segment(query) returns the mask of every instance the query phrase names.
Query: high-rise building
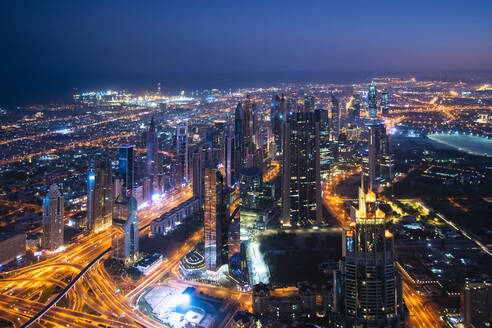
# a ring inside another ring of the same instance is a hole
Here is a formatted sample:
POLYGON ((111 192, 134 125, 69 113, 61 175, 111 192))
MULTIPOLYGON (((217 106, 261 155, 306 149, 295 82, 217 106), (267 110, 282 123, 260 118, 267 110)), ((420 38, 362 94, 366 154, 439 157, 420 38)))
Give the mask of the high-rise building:
POLYGON ((321 196, 320 165, 320 125, 315 112, 295 112, 290 114, 288 120, 285 124, 285 144, 283 158, 283 202, 282 219, 284 224, 289 224, 297 226, 307 226, 321 223, 321 196))
POLYGON ((313 112, 315 108, 315 100, 314 96, 310 95, 306 95, 304 99, 304 112, 313 112))
POLYGON ((154 118, 152 117, 149 129, 147 134, 146 145, 146 177, 150 178, 152 187, 152 194, 159 194, 159 181, 158 181, 160 170, 159 164, 158 141, 157 135, 155 127, 154 118))
POLYGON ((107 159, 97 158, 91 162, 87 180, 87 226, 88 230, 97 233, 107 230, 111 225, 112 219, 113 187, 111 168, 111 162, 107 159))
POLYGON ((376 86, 372 85, 369 87, 368 98, 368 104, 369 118, 375 118, 377 115, 377 91, 376 86))
POLYGON ((221 265, 222 251, 222 230, 223 216, 228 214, 224 212, 224 202, 223 192, 224 188, 222 175, 217 168, 209 167, 205 169, 205 191, 204 214, 204 237, 205 259, 205 268, 207 271, 216 272, 221 265))
POLYGON ((388 94, 385 92, 381 94, 381 103, 382 115, 387 117, 389 109, 388 104, 388 94))
POLYGON ((463 322, 465 328, 483 328, 492 327, 492 284, 489 282, 466 282, 461 292, 461 310, 463 322))
POLYGON ((188 171, 188 125, 177 125, 177 155, 179 163, 180 175, 182 179, 181 183, 185 183, 189 180, 188 171))
POLYGON ((132 263, 137 259, 139 247, 139 222, 137 212, 137 200, 132 196, 128 197, 121 194, 114 200, 112 219, 112 238, 111 257, 118 260, 122 261, 126 264, 132 263))
POLYGON ((330 138, 330 133, 329 118, 328 111, 323 109, 315 109, 316 116, 316 120, 319 121, 320 145, 320 174, 322 178, 326 178, 329 174, 332 164, 333 166, 334 159, 332 153, 332 147, 333 143, 330 138))
POLYGON ((401 278, 395 266, 393 247, 393 235, 385 229, 385 213, 379 209, 375 194, 370 190, 365 194, 363 179, 363 174, 361 174, 361 186, 359 190, 359 207, 355 212, 355 226, 352 230, 344 231, 344 258, 342 259, 340 271, 336 272, 334 279, 334 310, 335 327, 380 327, 384 328, 405 327, 405 314, 402 293, 402 283, 401 278))
POLYGON ((202 147, 198 146, 193 150, 192 157, 192 178, 193 196, 198 199, 200 206, 203 204, 204 192, 204 161, 202 147))
POLYGON ((121 184, 121 192, 128 196, 132 195, 132 193, 134 186, 134 145, 124 145, 119 147, 119 159, 118 178, 121 184))
MULTIPOLYGON (((281 153, 282 143, 282 131, 281 133, 282 128, 283 114, 281 111, 281 99, 276 93, 272 98, 270 108, 270 114, 271 128, 275 144, 275 153, 281 153)), ((285 98, 284 101, 285 103, 285 98)))
POLYGON ((330 126, 330 131, 332 141, 337 139, 340 132, 340 108, 338 99, 333 95, 332 94, 331 101, 331 105, 330 126))
POLYGON ((391 181, 392 177, 391 160, 391 156, 389 152, 389 143, 384 124, 380 123, 376 123, 369 126, 369 182, 371 190, 375 190, 375 186, 380 186, 391 181))
POLYGON ((251 239, 258 227, 257 225, 258 221, 258 215, 260 211, 260 198, 263 190, 262 171, 256 167, 245 167, 240 170, 240 182, 239 186, 240 198, 239 202, 240 206, 240 238, 242 241, 251 239))
POLYGON ((64 236, 64 198, 56 184, 52 184, 47 195, 43 200, 43 226, 42 249, 53 250, 63 246, 64 236))
POLYGON ((240 101, 236 107, 235 113, 235 117, 234 130, 236 152, 238 152, 239 156, 239 162, 242 167, 244 160, 244 142, 243 138, 244 134, 244 110, 240 101))
POLYGON ((255 114, 254 105, 248 94, 244 102, 243 111, 243 122, 242 133, 243 131, 242 139, 243 143, 242 147, 244 152, 243 159, 245 166, 252 166, 254 156, 256 152, 255 135, 256 122, 255 114))
POLYGON ((236 148, 236 144, 235 135, 233 131, 231 126, 227 126, 226 131, 224 143, 224 166, 226 186, 230 187, 236 183, 239 169, 239 165, 240 161, 239 157, 239 153, 236 148))

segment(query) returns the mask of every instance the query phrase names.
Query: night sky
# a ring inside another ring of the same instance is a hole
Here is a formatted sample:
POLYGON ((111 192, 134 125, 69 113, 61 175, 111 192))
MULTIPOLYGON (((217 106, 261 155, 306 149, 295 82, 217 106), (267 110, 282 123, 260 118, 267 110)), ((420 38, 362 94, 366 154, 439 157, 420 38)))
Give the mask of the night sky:
POLYGON ((173 80, 183 85, 186 77, 198 76, 206 84, 207 77, 219 73, 240 73, 245 72, 244 76, 269 72, 284 72, 286 77, 302 72, 399 72, 492 70, 492 1, 337 1, 232 1, 124 1, 69 1, 28 1, 15 0, 0 2, 0 104, 17 103, 69 94, 72 87, 150 86, 161 80, 168 88, 173 88, 173 80))

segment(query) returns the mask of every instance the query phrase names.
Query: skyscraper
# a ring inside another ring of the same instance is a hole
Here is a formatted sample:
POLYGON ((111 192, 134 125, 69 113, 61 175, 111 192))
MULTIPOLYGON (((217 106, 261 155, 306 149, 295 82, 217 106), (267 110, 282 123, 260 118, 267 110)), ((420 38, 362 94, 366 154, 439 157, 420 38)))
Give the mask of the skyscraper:
POLYGON ((369 87, 368 98, 368 104, 369 118, 375 118, 377 115, 377 91, 376 86, 372 85, 369 87))
POLYGON ((118 177, 120 181, 121 185, 121 192, 128 196, 132 195, 134 184, 134 145, 124 145, 119 147, 119 164, 118 177))
POLYGON ((146 176, 151 180, 152 188, 152 194, 158 193, 159 189, 159 183, 158 179, 160 171, 159 167, 158 140, 156 131, 155 127, 154 118, 152 117, 146 141, 146 176))
POLYGON ((337 98, 333 95, 332 94, 331 101, 331 107, 330 128, 331 139, 335 140, 337 139, 340 132, 340 111, 339 102, 337 98))
POLYGON ((188 125, 177 125, 177 155, 179 163, 180 175, 182 179, 181 183, 185 183, 189 180, 188 173, 188 125))
POLYGON ((127 197, 121 194, 114 201, 112 220, 112 238, 111 257, 124 262, 127 264, 133 263, 137 258, 139 247, 139 222, 137 212, 137 202, 134 196, 127 197))
POLYGON ((376 123, 369 126, 369 182, 371 190, 375 190, 376 185, 381 185, 392 180, 391 165, 391 156, 389 152, 389 143, 384 124, 380 123, 376 123))
POLYGON ((285 143, 283 161, 283 206, 282 217, 284 224, 289 224, 299 226, 307 226, 321 223, 320 156, 320 140, 319 121, 316 119, 317 115, 313 112, 295 112, 290 114, 288 120, 285 124, 285 143))
POLYGON ((253 158, 256 151, 255 136, 255 116, 254 105, 249 96, 249 94, 244 102, 243 121, 242 120, 243 125, 242 129, 243 133, 242 140, 244 145, 242 146, 244 153, 243 157, 245 166, 251 166, 253 163, 253 158))
POLYGON ((193 151, 192 156, 192 178, 193 196, 199 200, 200 207, 203 203, 204 191, 204 158, 201 146, 197 146, 193 151))
POLYGON ((393 235, 385 229, 385 213, 379 209, 375 194, 371 190, 366 194, 364 190, 363 179, 363 174, 361 174, 361 186, 359 190, 359 209, 355 211, 355 228, 344 232, 344 244, 345 256, 342 260, 341 267, 335 276, 334 297, 335 327, 380 327, 384 328, 405 327, 404 308, 401 290, 402 286, 401 278, 395 266, 393 250, 393 235))
POLYGON ((223 210, 224 209, 223 198, 223 178, 220 171, 215 168, 209 167, 205 169, 205 191, 204 214, 204 236, 205 258, 205 268, 207 271, 216 272, 221 265, 222 239, 222 216, 226 214, 223 210))
POLYGON ((274 138, 275 144, 275 148, 276 153, 281 153, 282 144, 281 140, 282 134, 281 129, 282 131, 282 123, 283 117, 280 106, 281 102, 281 98, 276 94, 272 96, 270 108, 270 117, 272 132, 274 138))
POLYGON ((111 226, 112 218, 112 206, 113 198, 111 164, 107 159, 97 158, 91 162, 87 180, 87 226, 88 230, 97 233, 104 231, 111 226))
POLYGON ((236 148, 236 143, 235 136, 233 130, 231 126, 227 126, 226 128, 224 144, 224 162, 225 178, 226 184, 229 188, 237 181, 237 177, 239 169, 239 153, 236 148))
POLYGON ((243 141, 244 133, 244 111, 241 102, 239 102, 235 110, 235 120, 234 127, 235 143, 236 151, 239 156, 239 163, 242 168, 244 160, 244 139, 243 141))
POLYGON ((240 170, 240 183, 239 187, 240 195, 240 238, 242 241, 251 239, 257 227, 257 223, 260 206, 260 198, 262 191, 262 173, 260 169, 256 167, 245 167, 240 170))
POLYGON ((43 200, 43 228, 42 249, 53 250, 63 246, 64 236, 64 198, 56 184, 52 184, 46 196, 43 200))
POLYGON ((385 92, 381 94, 381 103, 382 115, 387 117, 389 109, 388 104, 388 94, 385 92))

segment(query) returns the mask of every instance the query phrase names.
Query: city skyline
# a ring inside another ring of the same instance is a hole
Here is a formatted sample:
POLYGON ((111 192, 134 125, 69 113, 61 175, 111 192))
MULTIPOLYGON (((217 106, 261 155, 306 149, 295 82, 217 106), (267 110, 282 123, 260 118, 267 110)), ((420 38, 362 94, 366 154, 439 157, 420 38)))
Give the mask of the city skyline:
POLYGON ((110 328, 293 328, 487 328, 492 326, 492 43, 492 2, 478 1, 298 1, 200 2, 130 1, 38 2, 23 0, 0 4, 0 44, 0 218, 0 327, 11 328, 110 328))
POLYGON ((481 1, 464 1, 395 3, 390 1, 366 2, 362 1, 325 3, 316 1, 301 4, 294 1, 234 3, 218 2, 212 5, 198 2, 166 3, 151 1, 144 5, 123 1, 116 4, 89 1, 79 4, 56 1, 40 4, 22 1, 2 6, 4 33, 0 34, 0 40, 5 46, 0 58, 2 70, 0 105, 17 105, 32 101, 56 102, 66 98, 73 88, 148 88, 160 81, 164 90, 171 90, 218 87, 233 83, 238 87, 247 87, 255 83, 329 81, 341 80, 341 74, 367 79, 376 74, 403 73, 414 74, 437 73, 444 75, 470 71, 492 75, 492 43, 484 31, 491 28, 490 19, 491 3, 481 1))

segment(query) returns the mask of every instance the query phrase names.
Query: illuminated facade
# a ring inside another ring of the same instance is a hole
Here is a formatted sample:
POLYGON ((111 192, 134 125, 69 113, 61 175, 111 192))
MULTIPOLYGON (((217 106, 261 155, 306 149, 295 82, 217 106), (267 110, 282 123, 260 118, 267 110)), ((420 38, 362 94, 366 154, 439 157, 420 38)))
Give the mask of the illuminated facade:
POLYGON ((283 205, 282 216, 284 224, 289 224, 299 226, 309 226, 321 223, 321 205, 320 160, 320 140, 319 123, 317 116, 314 112, 294 112, 289 115, 288 121, 284 124, 285 128, 285 144, 283 158, 283 205))
POLYGON ((56 184, 52 184, 47 195, 43 200, 43 228, 42 249, 55 250, 63 245, 64 237, 64 198, 56 184))
POLYGON ((258 215, 260 210, 260 199, 262 191, 262 173, 260 169, 255 167, 245 167, 240 170, 240 182, 239 187, 240 201, 239 199, 240 207, 240 238, 242 241, 250 239, 254 234, 254 232, 257 228, 258 215))
POLYGON ((224 206, 223 201, 223 178, 219 170, 215 168, 205 168, 205 185, 204 220, 204 237, 205 259, 205 269, 208 271, 216 272, 221 264, 222 236, 222 219, 224 206))
POLYGON ((131 264, 137 259, 139 247, 139 222, 137 212, 137 200, 133 197, 126 197, 121 194, 119 195, 114 202, 112 218, 112 229, 113 231, 112 238, 111 257, 118 260, 122 261, 126 264, 131 264))
POLYGON ((112 184, 111 163, 106 159, 97 158, 95 161, 91 162, 87 178, 87 226, 88 230, 97 233, 104 231, 111 226, 112 216, 112 209, 113 195, 112 184))
POLYGON ((368 104, 369 118, 375 118, 377 115, 377 91, 376 86, 372 85, 369 87, 368 98, 368 104))
POLYGON ((185 183, 189 180, 188 171, 188 125, 177 125, 177 155, 179 163, 179 176, 182 180, 179 182, 185 183))
POLYGON ((382 185, 392 180, 391 156, 389 152, 389 141, 384 124, 380 123, 369 125, 369 181, 370 189, 374 190, 377 186, 382 185))
POLYGON ((160 171, 159 167, 158 140, 156 131, 155 127, 154 118, 152 117, 146 141, 146 175, 151 181, 152 188, 151 196, 159 193, 159 175, 160 171))
POLYGON ((344 232, 344 252, 340 270, 335 275, 334 301, 335 321, 335 327, 391 328, 396 327, 405 327, 405 319, 402 295, 402 285, 401 278, 395 267, 393 248, 393 235, 385 229, 385 214, 378 207, 375 194, 370 190, 365 194, 363 179, 359 191, 359 204, 355 219, 355 228, 344 232))
POLYGON ((121 193, 125 193, 125 196, 129 196, 132 195, 134 184, 134 145, 125 145, 120 147, 119 152, 119 161, 118 178, 120 182, 121 186, 121 193))

